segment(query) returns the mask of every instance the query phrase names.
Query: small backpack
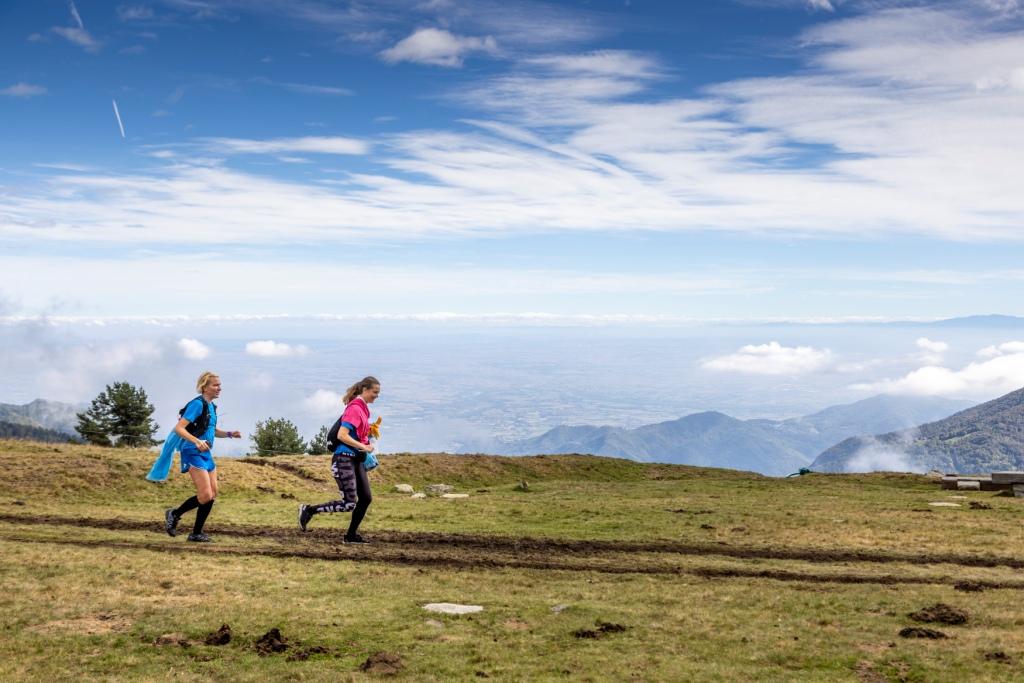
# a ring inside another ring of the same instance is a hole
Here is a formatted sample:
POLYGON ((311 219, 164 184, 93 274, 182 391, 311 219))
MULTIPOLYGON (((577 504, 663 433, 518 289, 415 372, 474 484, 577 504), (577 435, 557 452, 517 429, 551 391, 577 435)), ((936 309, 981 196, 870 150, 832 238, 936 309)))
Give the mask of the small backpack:
POLYGON ((327 445, 330 453, 334 454, 335 452, 342 443, 338 437, 338 434, 343 421, 343 415, 336 420, 333 426, 329 429, 327 437, 327 445))
MULTIPOLYGON (((200 439, 205 434, 209 426, 210 416, 210 404, 201 396, 197 396, 202 402, 203 407, 200 416, 188 424, 185 428, 188 433, 200 439)), ((183 417, 188 404, 179 410, 179 417, 183 417)))

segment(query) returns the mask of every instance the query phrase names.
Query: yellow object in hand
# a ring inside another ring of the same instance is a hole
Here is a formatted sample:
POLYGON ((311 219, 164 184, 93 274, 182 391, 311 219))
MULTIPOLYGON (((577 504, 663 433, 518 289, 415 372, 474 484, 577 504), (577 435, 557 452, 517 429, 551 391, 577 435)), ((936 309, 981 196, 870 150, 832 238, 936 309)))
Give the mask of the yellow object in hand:
POLYGON ((380 425, 382 421, 382 417, 378 417, 377 420, 369 425, 369 438, 374 439, 378 439, 380 436, 380 425))

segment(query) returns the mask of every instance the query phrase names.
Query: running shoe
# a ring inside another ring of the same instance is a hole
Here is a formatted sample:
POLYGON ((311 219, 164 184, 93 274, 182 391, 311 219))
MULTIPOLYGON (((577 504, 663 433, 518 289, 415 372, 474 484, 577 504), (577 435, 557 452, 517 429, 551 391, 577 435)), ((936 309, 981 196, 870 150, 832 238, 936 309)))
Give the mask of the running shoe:
POLYGON ((304 504, 300 504, 298 510, 298 524, 303 532, 307 531, 307 525, 315 513, 313 506, 304 504))
POLYGON ((212 542, 212 539, 204 533, 193 533, 188 536, 187 541, 191 542, 202 543, 208 543, 212 542))
POLYGON ((175 508, 170 508, 165 511, 165 529, 168 535, 172 537, 176 536, 176 529, 179 519, 175 514, 175 508))
POLYGON ((350 544, 367 544, 370 543, 359 534, 346 534, 343 539, 343 543, 350 544))

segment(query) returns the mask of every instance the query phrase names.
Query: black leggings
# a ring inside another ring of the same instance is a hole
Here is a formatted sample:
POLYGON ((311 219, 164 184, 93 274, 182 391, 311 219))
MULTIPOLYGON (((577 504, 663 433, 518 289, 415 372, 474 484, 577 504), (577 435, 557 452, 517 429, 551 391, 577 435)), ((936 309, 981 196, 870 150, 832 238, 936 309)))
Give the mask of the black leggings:
POLYGON ((368 476, 361 458, 342 455, 334 455, 331 470, 342 496, 342 500, 332 501, 315 506, 315 512, 351 512, 352 516, 347 535, 355 534, 369 506, 372 502, 372 496, 368 476))

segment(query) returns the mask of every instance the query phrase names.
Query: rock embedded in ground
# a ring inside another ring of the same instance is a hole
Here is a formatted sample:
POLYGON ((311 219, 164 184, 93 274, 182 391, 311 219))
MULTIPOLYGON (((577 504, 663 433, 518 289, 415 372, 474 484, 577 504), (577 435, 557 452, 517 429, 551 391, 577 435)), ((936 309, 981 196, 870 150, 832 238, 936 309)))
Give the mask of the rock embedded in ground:
POLYGON ((468 498, 470 494, 462 493, 446 493, 439 496, 446 499, 459 499, 468 498))
POLYGON ((424 489, 427 495, 439 496, 444 494, 453 492, 455 487, 445 484, 432 484, 426 486, 424 489))
POLYGON ((939 502, 929 502, 928 505, 935 507, 961 507, 960 503, 954 503, 941 501, 939 502))
POLYGON ((418 492, 413 494, 412 493, 411 498, 416 499, 422 499, 427 497, 426 493, 418 492))
POLYGON ((483 611, 484 607, 473 605, 464 605, 452 603, 430 603, 423 606, 423 609, 432 612, 456 615, 476 613, 483 611))
POLYGON ((394 492, 401 493, 405 493, 410 494, 414 492, 414 488, 408 484, 396 484, 394 487, 394 492))
POLYGON ((569 608, 569 605, 565 604, 558 604, 551 607, 551 611, 557 614, 562 612, 569 608))

